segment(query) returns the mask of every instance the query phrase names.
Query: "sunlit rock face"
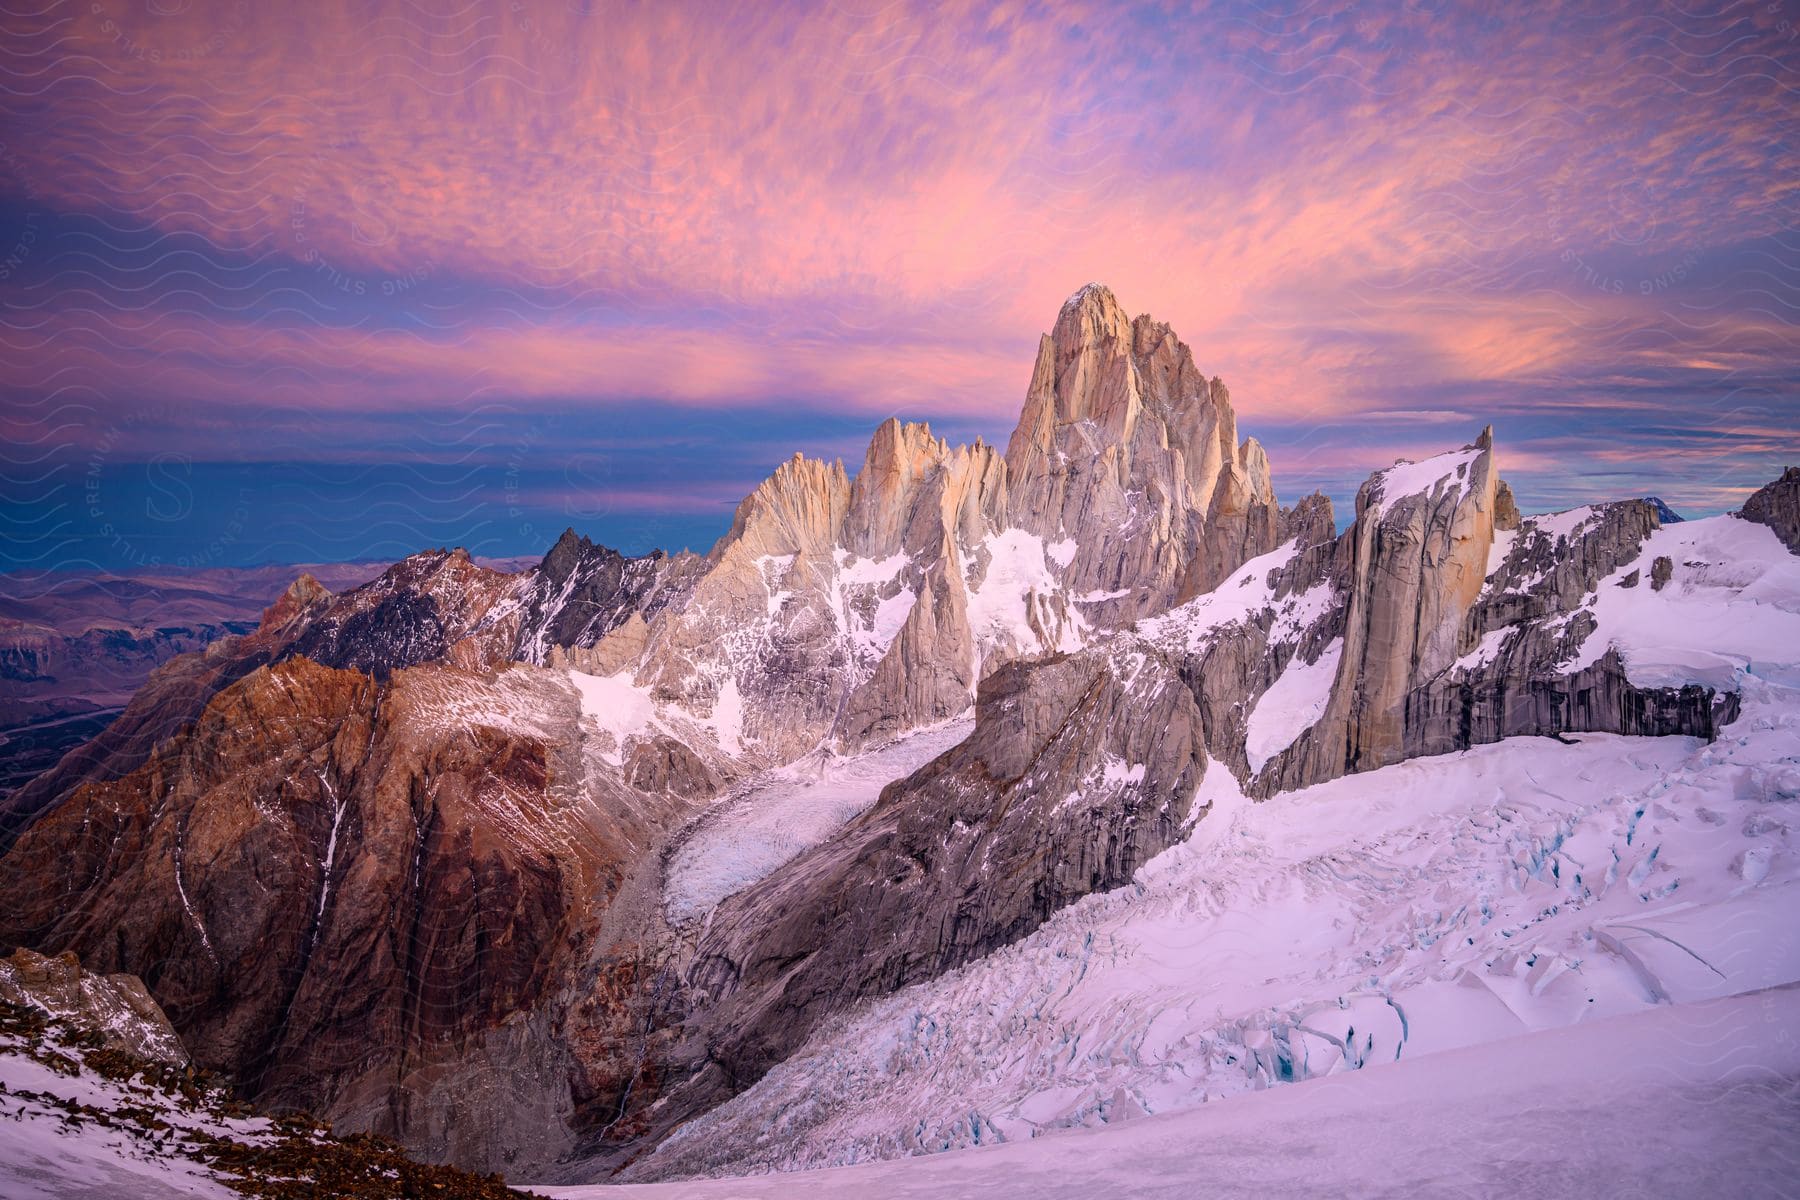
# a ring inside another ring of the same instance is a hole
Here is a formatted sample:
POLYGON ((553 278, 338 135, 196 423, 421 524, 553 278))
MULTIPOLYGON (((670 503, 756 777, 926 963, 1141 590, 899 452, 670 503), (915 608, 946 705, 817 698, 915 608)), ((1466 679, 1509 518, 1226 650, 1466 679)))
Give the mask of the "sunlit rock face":
POLYGON ((1235 416, 1222 383, 1205 378, 1172 330, 1148 317, 1128 318, 1109 289, 1091 285, 1070 298, 1043 342, 1019 422, 1003 456, 990 446, 950 447, 924 426, 889 420, 877 430, 853 481, 840 466, 795 457, 745 500, 692 592, 653 627, 637 677, 699 710, 725 709, 746 753, 762 763, 786 761, 828 739, 844 749, 944 719, 968 707, 981 677, 1004 662, 1077 649, 1093 637, 1209 588, 1247 559, 1274 548, 1280 523, 1266 458, 1254 440, 1238 441, 1235 416))
POLYGON ((1279 519, 1266 456, 1253 438, 1239 442, 1234 411, 1223 383, 1198 371, 1190 351, 1168 326, 1147 315, 1129 318, 1108 288, 1088 284, 1065 304, 1051 333, 1042 339, 1023 412, 1008 444, 1009 512, 1013 522, 1051 541, 1075 541, 1065 578, 1073 593, 1112 598, 1088 612, 1119 619, 1147 615, 1210 588, 1243 561, 1274 548, 1279 519))

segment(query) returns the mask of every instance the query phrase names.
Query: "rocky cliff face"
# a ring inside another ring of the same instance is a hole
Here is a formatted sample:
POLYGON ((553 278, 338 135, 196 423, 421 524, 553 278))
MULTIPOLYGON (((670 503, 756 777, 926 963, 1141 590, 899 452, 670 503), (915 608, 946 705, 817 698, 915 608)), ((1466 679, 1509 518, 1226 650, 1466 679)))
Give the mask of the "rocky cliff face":
POLYGON ((1176 838, 1205 765, 1200 715, 1172 664, 1152 651, 1115 659, 1089 654, 1003 667, 982 683, 976 734, 914 775, 890 786, 877 806, 825 845, 789 864, 768 885, 741 893, 716 911, 696 954, 690 980, 698 1003, 719 1002, 717 1023, 708 1025, 708 1059, 735 1087, 750 1082, 797 1047, 818 1020, 863 996, 891 991, 964 963, 1035 928, 1048 914, 1084 895, 1125 882, 1138 865, 1176 838), (1142 719, 1126 724, 1111 717, 1127 707, 1142 719))
POLYGON ((1062 632, 1067 609, 1046 623, 972 628, 970 598, 1007 592, 1002 602, 1030 607, 1030 585, 1045 578, 1043 550, 1026 580, 996 579, 987 543, 1004 529, 1006 476, 1003 460, 986 445, 951 448, 924 426, 889 420, 876 431, 854 483, 840 466, 799 458, 786 462, 739 506, 732 528, 711 553, 693 591, 650 622, 637 679, 695 712, 725 718, 742 754, 761 764, 787 762, 832 737, 847 747, 950 716, 968 706, 982 663, 1022 653, 1042 653, 1062 632))
POLYGON ((1800 467, 1789 467, 1779 479, 1761 488, 1747 500, 1741 511, 1743 518, 1771 527, 1791 552, 1800 553, 1800 467))
POLYGON ((101 734, 8 798, 0 812, 0 847, 41 813, 87 782, 116 778, 140 765, 158 744, 197 718, 216 693, 262 666, 302 654, 323 665, 361 669, 383 676, 398 668, 458 654, 475 663, 506 661, 511 629, 505 622, 529 576, 512 576, 476 565, 463 550, 426 552, 404 559, 370 582, 335 597, 311 576, 303 574, 264 612, 260 624, 246 636, 221 638, 197 653, 178 656, 157 669, 122 712, 101 734))
POLYGON ((1225 387, 1198 372, 1188 348, 1161 322, 1127 316, 1109 290, 1092 285, 1072 297, 1043 341, 1023 410, 1004 457, 984 444, 952 448, 922 426, 890 420, 879 428, 853 481, 839 465, 792 459, 744 501, 693 590, 652 623, 636 678, 699 712, 742 709, 742 748, 758 763, 786 762, 827 740, 850 749, 953 715, 970 705, 979 679, 1006 661, 1077 649, 1094 635, 1198 593, 1275 543, 1280 521, 1265 456, 1253 440, 1240 441, 1225 387))
POLYGON ((578 696, 554 675, 519 667, 484 676, 440 666, 395 670, 386 681, 294 657, 258 670, 217 694, 194 724, 121 779, 86 785, 23 835, 11 862, 56 862, 53 875, 10 870, 0 882, 6 943, 72 948, 100 970, 139 969, 202 1065, 230 1073, 266 1105, 320 1111, 353 1127, 392 1133, 441 1157, 478 1162, 542 1161, 563 1147, 573 1106, 569 1065, 531 1020, 577 965, 571 947, 592 943, 598 919, 633 866, 647 859, 686 801, 626 787, 581 721, 578 696), (456 1116, 476 1096, 491 1116, 471 1123, 456 1116))
POLYGON ((1404 464, 1373 477, 1359 495, 1358 522, 1345 534, 1337 585, 1345 595, 1344 651, 1322 713, 1248 783, 1258 795, 1300 787, 1419 755, 1448 753, 1511 736, 1552 736, 1581 731, 1712 737, 1736 715, 1736 696, 1705 687, 1668 688, 1635 684, 1618 654, 1595 648, 1593 609, 1601 582, 1635 560, 1660 522, 1654 503, 1634 500, 1494 524, 1487 501, 1494 452, 1489 431, 1473 445, 1421 464, 1404 464), (1412 493, 1393 501, 1383 491, 1412 493))
POLYGON ((640 623, 653 617, 683 590, 694 574, 699 559, 686 553, 671 557, 659 551, 634 559, 566 530, 519 593, 512 659, 544 665, 559 651, 589 651, 634 618, 640 623))
POLYGON ((1310 729, 1299 777, 1312 782, 1397 761, 1405 754, 1406 700, 1416 681, 1438 675, 1458 656, 1464 618, 1480 591, 1493 538, 1497 478, 1490 428, 1474 444, 1420 463, 1402 463, 1371 477, 1358 492, 1355 522, 1346 536, 1347 598, 1341 655, 1326 712, 1310 729))
POLYGON ((1621 572, 1638 561, 1647 538, 1661 527, 1660 507, 1651 500, 1631 500, 1523 520, 1516 537, 1495 547, 1484 587, 1465 617, 1459 647, 1464 653, 1447 669, 1418 679, 1407 698, 1404 756, 1444 753, 1510 737, 1597 731, 1649 736, 1690 735, 1710 740, 1738 714, 1738 695, 1695 684, 1678 687, 1639 685, 1616 650, 1602 645, 1593 610, 1601 589, 1654 588, 1655 563, 1621 572))
POLYGON ((202 651, 176 657, 156 669, 120 715, 88 743, 68 753, 55 766, 11 795, 0 809, 0 846, 10 845, 17 833, 43 812, 66 798, 86 782, 114 779, 140 765, 158 744, 194 720, 218 691, 279 656, 324 605, 328 593, 308 576, 302 576, 265 615, 260 627, 245 636, 214 641, 202 651))
POLYGON ((1198 371, 1189 350, 1167 325, 1145 315, 1131 320, 1108 288, 1090 283, 1067 301, 1051 334, 1043 337, 1023 412, 1007 448, 1011 519, 1052 543, 1072 538, 1074 549, 1063 576, 1072 592, 1110 597, 1087 611, 1107 624, 1120 624, 1211 589, 1240 563, 1274 547, 1279 519, 1266 457, 1254 439, 1238 440, 1234 411, 1223 383, 1198 371))

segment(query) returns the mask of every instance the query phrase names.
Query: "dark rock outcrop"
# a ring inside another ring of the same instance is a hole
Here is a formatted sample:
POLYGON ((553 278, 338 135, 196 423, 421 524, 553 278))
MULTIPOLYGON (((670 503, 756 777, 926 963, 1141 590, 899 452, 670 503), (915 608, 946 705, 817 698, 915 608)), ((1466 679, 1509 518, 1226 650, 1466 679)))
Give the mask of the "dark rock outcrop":
POLYGON ((122 973, 99 975, 83 970, 77 955, 68 952, 51 958, 21 947, 0 962, 0 1002, 35 1009, 100 1037, 102 1045, 147 1061, 179 1067, 188 1065, 189 1057, 169 1019, 136 976, 122 973))
POLYGON ((515 602, 521 579, 476 565, 464 550, 427 551, 406 558, 374 580, 323 606, 284 649, 286 655, 303 655, 322 665, 359 671, 383 678, 397 669, 445 658, 454 643, 489 628, 487 620, 498 608, 503 614, 515 602))
POLYGON ((1513 531, 1519 528, 1522 518, 1513 492, 1506 480, 1502 479, 1497 482, 1494 506, 1494 527, 1496 531, 1513 531))
POLYGON ((636 558, 594 543, 568 528, 544 557, 523 596, 513 658, 545 665, 554 649, 589 649, 633 616, 649 621, 690 583, 701 560, 688 553, 670 556, 658 551, 636 558))
POLYGON ((1602 732, 1641 736, 1695 736, 1711 741, 1739 714, 1739 696, 1695 685, 1678 688, 1643 688, 1632 685, 1616 652, 1610 650, 1594 663, 1568 674, 1545 670, 1542 658, 1532 653, 1531 638, 1521 637, 1517 649, 1503 650, 1493 669, 1437 679, 1407 697, 1405 750, 1408 757, 1451 753, 1510 737, 1551 736, 1577 732, 1602 732))
POLYGON ((635 745, 623 764, 625 779, 630 786, 644 792, 669 794, 686 799, 703 799, 716 795, 721 786, 721 779, 705 762, 683 743, 669 736, 661 735, 635 745))
POLYGON ((1762 487, 1747 500, 1739 512, 1743 518, 1765 525, 1772 529, 1791 552, 1800 553, 1800 467, 1788 467, 1780 478, 1762 487))

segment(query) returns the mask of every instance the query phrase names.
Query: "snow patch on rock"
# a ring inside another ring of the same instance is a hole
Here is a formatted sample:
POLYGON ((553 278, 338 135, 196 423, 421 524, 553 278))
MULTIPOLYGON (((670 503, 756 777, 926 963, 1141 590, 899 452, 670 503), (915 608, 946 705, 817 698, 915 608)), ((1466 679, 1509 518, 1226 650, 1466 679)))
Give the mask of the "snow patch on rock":
POLYGON ((846 758, 823 749, 792 764, 762 773, 720 801, 684 834, 670 860, 665 881, 665 908, 672 922, 681 923, 704 917, 724 899, 761 879, 798 854, 818 844, 873 804, 888 783, 903 778, 965 739, 973 727, 973 718, 963 717, 907 735, 877 749, 846 758))
POLYGON ((1019 647, 1034 652, 1079 649, 1083 641, 1076 621, 1062 623, 1047 607, 1062 592, 1055 571, 1073 557, 1073 542, 1062 542, 1047 546, 1042 538, 1018 528, 1009 528, 983 539, 976 557, 985 550, 986 568, 969 586, 967 611, 970 629, 983 654, 1019 647), (1049 645, 1044 645, 1039 630, 1052 631, 1049 645))
POLYGON ((627 740, 640 735, 657 725, 656 707, 648 689, 633 685, 628 673, 602 677, 571 670, 567 676, 579 695, 582 715, 611 737, 612 749, 602 749, 602 756, 615 767, 621 765, 627 740))
POLYGON ((1691 683, 1735 692, 1747 677, 1763 677, 1800 687, 1800 558, 1790 553, 1768 527, 1728 515, 1682 522, 1658 530, 1645 540, 1638 556, 1602 581, 1588 604, 1598 625, 1563 669, 1572 673, 1594 663, 1610 649, 1618 649, 1631 682, 1639 687, 1680 687, 1691 683), (1655 561, 1666 556, 1673 566, 1670 582, 1659 591, 1649 584, 1655 561), (1620 586, 1634 571, 1642 582, 1631 588, 1620 586))
POLYGON ((1435 494, 1445 484, 1455 488, 1459 499, 1467 490, 1470 479, 1470 466, 1485 452, 1476 446, 1441 454, 1415 462, 1401 462, 1373 476, 1378 482, 1376 517, 1381 518, 1400 500, 1411 496, 1435 494))
POLYGON ((1333 640, 1312 663, 1302 662, 1297 654, 1272 686, 1259 698, 1247 724, 1245 748, 1252 773, 1260 772, 1265 764, 1293 744, 1296 739, 1323 716, 1330 699, 1343 648, 1343 638, 1333 640))

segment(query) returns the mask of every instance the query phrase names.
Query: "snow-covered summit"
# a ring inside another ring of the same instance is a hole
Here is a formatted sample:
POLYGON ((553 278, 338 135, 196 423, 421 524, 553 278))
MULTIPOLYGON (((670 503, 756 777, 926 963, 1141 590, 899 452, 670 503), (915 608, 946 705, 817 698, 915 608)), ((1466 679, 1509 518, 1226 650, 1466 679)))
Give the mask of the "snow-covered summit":
POLYGON ((1386 515, 1401 499, 1418 496, 1435 498, 1446 491, 1458 499, 1476 484, 1473 468, 1492 448, 1492 426, 1485 428, 1475 444, 1438 454, 1416 462, 1402 459, 1393 466, 1377 473, 1364 485, 1378 516, 1386 515))
POLYGON ((1089 300, 1102 304, 1109 304, 1116 307, 1117 300, 1110 287, 1102 282, 1090 281, 1079 288, 1064 301, 1061 309, 1066 310, 1077 307, 1089 300))

